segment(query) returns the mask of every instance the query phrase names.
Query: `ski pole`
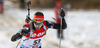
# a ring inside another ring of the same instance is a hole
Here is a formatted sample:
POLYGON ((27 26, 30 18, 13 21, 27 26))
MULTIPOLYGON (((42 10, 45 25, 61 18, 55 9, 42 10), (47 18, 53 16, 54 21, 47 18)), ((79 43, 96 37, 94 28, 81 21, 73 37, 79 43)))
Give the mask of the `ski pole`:
POLYGON ((31 5, 31 0, 30 0, 27 2, 28 10, 27 8, 28 12, 28 16, 27 14, 25 22, 26 21, 28 24, 30 20, 31 20, 30 15, 30 9, 29 5, 31 5))
MULTIPOLYGON (((61 18, 60 22, 61 20, 60 25, 60 37, 59 44, 59 48, 61 48, 61 39, 62 33, 61 35, 62 31, 62 16, 61 18)), ((64 9, 62 7, 60 11, 64 9)))
MULTIPOLYGON (((31 0, 29 0, 27 3, 28 8, 28 12, 27 19, 31 20, 30 17, 30 10, 29 5, 31 5, 31 0)), ((17 48, 18 48, 19 45, 22 39, 20 39, 16 47, 17 48)))
POLYGON ((21 39, 20 39, 16 47, 17 48, 18 48, 19 45, 21 41, 21 39))
POLYGON ((31 0, 29 0, 27 4, 28 8, 28 17, 30 17, 30 10, 29 5, 31 5, 31 0))

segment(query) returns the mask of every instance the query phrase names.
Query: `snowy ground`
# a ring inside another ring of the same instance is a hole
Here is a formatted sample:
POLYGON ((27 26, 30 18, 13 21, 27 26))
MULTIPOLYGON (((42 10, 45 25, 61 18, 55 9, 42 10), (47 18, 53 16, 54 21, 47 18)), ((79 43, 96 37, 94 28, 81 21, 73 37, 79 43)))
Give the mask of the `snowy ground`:
MULTIPOLYGON (((67 11, 66 13, 66 17, 65 18, 68 25, 68 28, 64 30, 64 37, 65 37, 63 41, 62 39, 62 48, 100 48, 100 31, 99 33, 100 29, 100 11, 94 10, 87 10, 89 11, 81 10, 75 10, 71 11, 67 11)), ((18 30, 19 32, 20 27, 21 29, 24 23, 25 23, 24 20, 27 14, 27 10, 26 9, 24 10, 20 10, 22 9, 7 7, 6 5, 5 10, 5 11, 3 15, 0 14, 0 48, 15 48, 16 44, 17 46, 18 41, 14 42, 10 42, 12 41, 10 40, 12 35, 14 35, 18 30)), ((56 35, 57 31, 56 33, 56 30, 52 29, 49 29, 47 32, 47 34, 44 39, 42 46, 44 48, 58 48, 59 45, 59 41, 56 35)), ((32 19, 33 15, 36 11, 40 11, 44 13, 45 17, 45 20, 48 20, 55 21, 51 18, 54 17, 54 10, 52 9, 35 9, 31 8, 31 17, 32 19)))

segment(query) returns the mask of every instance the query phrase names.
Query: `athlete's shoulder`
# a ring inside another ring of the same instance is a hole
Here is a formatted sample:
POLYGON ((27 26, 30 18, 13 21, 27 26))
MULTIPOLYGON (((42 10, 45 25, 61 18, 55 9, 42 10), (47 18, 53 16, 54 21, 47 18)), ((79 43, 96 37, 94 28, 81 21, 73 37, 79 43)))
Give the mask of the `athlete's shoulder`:
POLYGON ((27 23, 22 26, 24 27, 25 26, 29 28, 29 23, 27 23))
POLYGON ((45 23, 49 29, 53 24, 55 24, 55 22, 47 20, 45 20, 45 23))

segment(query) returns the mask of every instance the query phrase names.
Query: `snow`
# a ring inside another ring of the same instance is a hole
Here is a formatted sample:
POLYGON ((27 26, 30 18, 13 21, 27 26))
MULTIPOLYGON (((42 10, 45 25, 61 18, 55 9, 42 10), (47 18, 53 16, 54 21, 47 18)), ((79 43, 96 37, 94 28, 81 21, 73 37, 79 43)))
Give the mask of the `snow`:
MULTIPOLYGON (((62 46, 60 47, 65 48, 100 48, 100 31, 99 33, 100 29, 100 11, 96 10, 73 10, 71 11, 67 11, 66 14, 65 18, 68 26, 67 29, 64 30, 64 39, 63 39, 61 44, 62 46)), ((18 32, 21 27, 22 29, 23 24, 25 24, 25 21, 24 21, 27 14, 27 9, 22 10, 18 8, 5 8, 5 10, 4 14, 0 14, 0 48, 15 48, 18 42, 19 41, 13 42, 10 40, 13 35, 18 32)), ((58 48, 59 46, 59 39, 57 37, 57 33, 55 29, 49 29, 47 32, 47 34, 44 39, 42 46, 44 48, 58 48)), ((51 18, 54 17, 55 17, 54 10, 52 9, 37 9, 31 8, 31 13, 30 17, 32 18, 35 12, 39 11, 43 12, 45 16, 45 20, 55 21, 51 18)))

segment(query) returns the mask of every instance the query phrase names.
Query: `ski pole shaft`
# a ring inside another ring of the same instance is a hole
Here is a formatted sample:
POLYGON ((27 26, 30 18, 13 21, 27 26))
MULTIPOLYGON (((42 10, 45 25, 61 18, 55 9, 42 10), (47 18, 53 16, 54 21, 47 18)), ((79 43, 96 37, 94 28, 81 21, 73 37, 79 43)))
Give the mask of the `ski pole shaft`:
POLYGON ((28 17, 30 17, 30 9, 28 5, 28 17))
POLYGON ((26 21, 25 19, 26 23, 29 23, 31 19, 30 16, 30 7, 29 7, 31 4, 31 0, 29 0, 27 3, 28 10, 27 8, 28 12, 28 15, 26 17, 26 21))
POLYGON ((21 41, 21 39, 20 39, 16 47, 17 48, 18 48, 19 45, 21 41))
POLYGON ((31 0, 30 0, 27 2, 28 10, 28 17, 30 17, 30 9, 29 5, 31 5, 31 0))
MULTIPOLYGON (((59 44, 59 48, 61 48, 61 42, 62 30, 62 18, 61 16, 60 25, 60 39, 59 44)), ((60 9, 63 10, 63 8, 60 9)))
POLYGON ((62 31, 62 16, 61 18, 61 22, 60 25, 61 23, 60 28, 60 39, 59 44, 59 48, 61 48, 61 39, 62 33, 61 35, 62 31))

